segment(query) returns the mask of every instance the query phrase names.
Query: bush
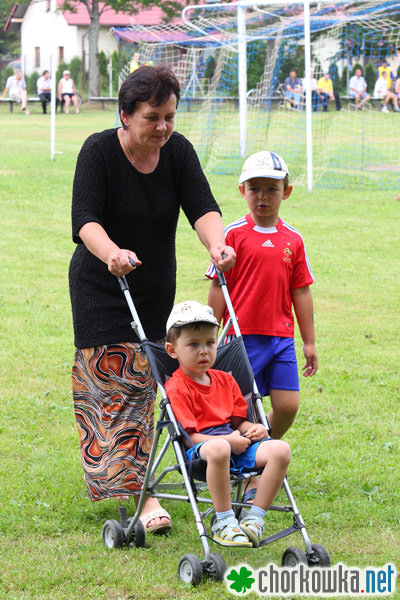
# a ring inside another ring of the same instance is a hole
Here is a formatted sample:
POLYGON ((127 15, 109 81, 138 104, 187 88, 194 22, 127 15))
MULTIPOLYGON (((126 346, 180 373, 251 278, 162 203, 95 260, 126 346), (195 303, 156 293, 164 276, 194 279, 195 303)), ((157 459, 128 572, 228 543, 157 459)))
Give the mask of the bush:
POLYGON ((335 90, 336 90, 339 84, 339 74, 338 69, 336 63, 331 63, 328 70, 329 71, 333 86, 335 90))
POLYGON ((112 63, 112 72, 113 90, 114 95, 118 92, 119 88, 119 74, 120 70, 119 57, 118 53, 116 50, 112 53, 111 57, 112 63))
POLYGON ((78 57, 74 57, 69 64, 69 66, 67 67, 71 74, 71 77, 74 81, 77 88, 78 88, 80 83, 82 79, 82 60, 78 57))
POLYGON ((37 80, 39 79, 40 75, 36 70, 29 75, 25 77, 26 84, 27 88, 27 92, 28 96, 36 96, 37 94, 37 80))
POLYGON ((10 67, 6 67, 0 74, 0 89, 2 93, 4 89, 5 88, 8 77, 14 74, 14 70, 10 67))
POLYGON ((377 72, 375 68, 372 63, 368 63, 365 70, 365 78, 367 85, 367 89, 370 94, 372 94, 374 90, 375 85, 377 78, 377 72))
POLYGON ((347 82, 348 76, 348 68, 346 65, 343 69, 342 74, 340 80, 340 89, 338 90, 339 94, 343 95, 347 95, 348 93, 348 80, 347 82))

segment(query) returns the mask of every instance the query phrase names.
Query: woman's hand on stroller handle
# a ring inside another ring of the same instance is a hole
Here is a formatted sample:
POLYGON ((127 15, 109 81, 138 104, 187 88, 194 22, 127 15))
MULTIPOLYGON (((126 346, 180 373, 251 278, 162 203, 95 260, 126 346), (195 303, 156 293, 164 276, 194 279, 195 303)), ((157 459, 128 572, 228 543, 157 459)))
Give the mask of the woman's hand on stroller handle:
POLYGON ((236 257, 235 250, 231 247, 220 244, 220 245, 210 249, 210 254, 211 260, 215 267, 217 272, 225 272, 231 269, 235 263, 236 257))
POLYGON ((119 277, 127 275, 129 273, 138 266, 142 264, 135 253, 129 250, 125 249, 118 249, 113 252, 108 261, 108 268, 112 275, 119 276, 119 277))

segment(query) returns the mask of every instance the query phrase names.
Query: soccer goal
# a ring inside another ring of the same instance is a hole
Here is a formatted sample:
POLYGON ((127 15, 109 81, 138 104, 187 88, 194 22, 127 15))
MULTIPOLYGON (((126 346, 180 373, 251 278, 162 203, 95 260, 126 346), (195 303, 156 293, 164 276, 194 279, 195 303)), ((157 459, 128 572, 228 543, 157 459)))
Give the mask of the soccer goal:
POLYGON ((133 53, 139 52, 139 64, 164 62, 173 69, 181 83, 182 93, 175 127, 193 141, 205 171, 219 173, 238 173, 245 156, 264 148, 274 150, 286 158, 294 183, 307 184, 310 157, 313 187, 391 189, 400 189, 400 148, 397 132, 400 126, 400 115, 391 109, 383 114, 381 102, 372 98, 359 111, 349 95, 349 81, 356 67, 361 66, 371 97, 382 59, 386 59, 396 80, 400 62, 400 0, 379 1, 375 0, 327 2, 256 2, 215 3, 185 8, 183 22, 148 28, 138 26, 113 30, 120 40, 122 62, 121 79, 128 74, 133 53), (329 101, 326 108, 312 104, 311 84, 307 84, 306 67, 317 81, 328 72, 341 107, 339 112, 334 101, 329 101), (294 110, 285 97, 284 81, 293 69, 309 94, 302 93, 301 110, 294 110))

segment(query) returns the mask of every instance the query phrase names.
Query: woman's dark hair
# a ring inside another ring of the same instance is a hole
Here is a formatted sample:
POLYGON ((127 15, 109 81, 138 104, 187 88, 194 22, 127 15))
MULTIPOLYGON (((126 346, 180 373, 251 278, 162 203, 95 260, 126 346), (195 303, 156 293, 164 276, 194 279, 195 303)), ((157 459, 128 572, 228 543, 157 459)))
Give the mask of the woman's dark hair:
POLYGON ((120 89, 118 98, 119 112, 124 111, 127 116, 135 112, 138 103, 143 102, 148 102, 155 106, 159 106, 168 100, 173 93, 177 97, 177 105, 180 98, 180 85, 173 71, 164 65, 157 65, 155 66, 145 65, 132 72, 125 80, 120 89))

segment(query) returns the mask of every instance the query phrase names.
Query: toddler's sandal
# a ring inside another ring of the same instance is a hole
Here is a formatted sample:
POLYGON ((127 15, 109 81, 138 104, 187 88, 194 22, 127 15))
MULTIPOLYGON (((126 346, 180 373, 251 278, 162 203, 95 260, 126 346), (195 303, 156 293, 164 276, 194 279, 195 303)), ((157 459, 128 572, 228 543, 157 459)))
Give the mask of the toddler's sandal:
POLYGON ((237 547, 251 547, 252 544, 240 528, 236 519, 234 518, 219 520, 212 526, 213 540, 224 546, 237 547))

